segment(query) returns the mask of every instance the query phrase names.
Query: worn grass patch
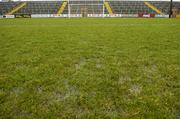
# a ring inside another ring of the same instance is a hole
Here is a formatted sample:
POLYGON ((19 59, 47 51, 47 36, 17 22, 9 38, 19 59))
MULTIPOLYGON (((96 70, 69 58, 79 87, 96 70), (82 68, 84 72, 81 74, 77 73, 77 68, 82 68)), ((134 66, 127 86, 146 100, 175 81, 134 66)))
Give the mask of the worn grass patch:
POLYGON ((180 118, 180 26, 180 20, 176 19, 1 19, 0 22, 0 118, 84 118, 175 118, 180 118))

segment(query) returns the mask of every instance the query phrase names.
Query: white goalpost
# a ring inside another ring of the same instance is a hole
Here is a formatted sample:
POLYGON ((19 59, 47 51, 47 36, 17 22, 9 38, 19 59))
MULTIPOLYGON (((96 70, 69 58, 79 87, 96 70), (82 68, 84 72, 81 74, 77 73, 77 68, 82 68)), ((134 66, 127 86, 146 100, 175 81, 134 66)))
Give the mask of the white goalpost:
POLYGON ((68 0, 68 15, 69 19, 71 17, 104 17, 105 10, 104 5, 104 0, 98 1, 92 1, 94 0, 90 1, 82 0, 81 1, 77 0, 79 1, 74 0, 72 1, 68 0))

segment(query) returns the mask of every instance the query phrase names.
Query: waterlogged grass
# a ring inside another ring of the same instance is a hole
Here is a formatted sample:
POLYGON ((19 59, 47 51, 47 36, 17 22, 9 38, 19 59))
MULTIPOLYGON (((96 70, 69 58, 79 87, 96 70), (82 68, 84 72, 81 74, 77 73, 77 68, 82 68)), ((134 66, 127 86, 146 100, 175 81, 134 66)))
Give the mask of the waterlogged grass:
POLYGON ((0 21, 0 118, 84 118, 168 118, 180 118, 180 26, 180 19, 2 19, 0 21))

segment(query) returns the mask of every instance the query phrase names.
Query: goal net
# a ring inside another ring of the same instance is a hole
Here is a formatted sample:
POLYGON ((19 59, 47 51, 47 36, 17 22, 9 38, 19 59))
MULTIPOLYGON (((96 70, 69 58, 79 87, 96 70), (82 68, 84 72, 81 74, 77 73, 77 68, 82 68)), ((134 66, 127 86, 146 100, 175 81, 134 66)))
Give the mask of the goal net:
POLYGON ((104 8, 103 1, 69 1, 68 11, 68 15, 71 17, 103 17, 104 13, 104 8))

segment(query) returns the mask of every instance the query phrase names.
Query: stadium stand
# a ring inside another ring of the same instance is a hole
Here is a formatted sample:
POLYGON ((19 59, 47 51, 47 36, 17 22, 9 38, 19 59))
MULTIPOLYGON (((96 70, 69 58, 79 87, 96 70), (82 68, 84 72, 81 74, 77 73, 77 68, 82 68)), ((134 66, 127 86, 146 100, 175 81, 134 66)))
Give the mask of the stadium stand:
MULTIPOLYGON (((68 5, 70 8, 70 13, 73 14, 80 14, 84 13, 91 14, 102 14, 103 12, 103 4, 104 6, 104 14, 141 14, 139 13, 146 14, 161 14, 161 13, 165 14, 169 14, 169 9, 170 3, 165 1, 147 1, 149 2, 143 1, 114 1, 110 0, 103 3, 103 1, 97 1, 99 0, 95 1, 69 1, 69 3, 66 1, 27 1, 27 2, 23 4, 23 2, 0 2, 0 15, 5 15, 9 13, 17 15, 18 14, 68 14, 68 5)), ((177 13, 180 13, 180 2, 174 2, 173 7, 173 8, 177 9, 177 13)))
POLYGON ((119 14, 133 14, 144 13, 146 14, 151 13, 155 13, 154 11, 146 6, 143 1, 109 1, 110 5, 112 8, 114 13, 119 14))
POLYGON ((168 2, 161 2, 151 1, 150 3, 152 4, 156 7, 160 9, 163 13, 168 14, 169 13, 169 9, 170 3, 168 2))
POLYGON ((164 12, 163 14, 161 10, 158 9, 160 8, 158 8, 149 2, 145 1, 144 4, 149 8, 154 11, 158 14, 162 14, 163 16, 164 12))
POLYGON ((9 12, 14 8, 20 4, 22 3, 20 2, 0 2, 0 14, 3 15, 9 12))
MULTIPOLYGON (((169 14, 169 9, 170 3, 166 1, 161 2, 157 1, 151 1, 151 5, 152 4, 161 10, 163 13, 168 14, 169 14)), ((173 8, 176 8, 179 14, 180 12, 180 2, 174 2, 173 4, 173 8)))
POLYGON ((18 11, 14 14, 56 14, 58 10, 59 6, 63 3, 60 1, 29 1, 31 2, 27 2, 27 5, 19 10, 20 11, 18 11))
POLYGON ((22 8, 27 5, 27 2, 23 2, 21 3, 15 7, 7 13, 5 14, 8 15, 12 15, 13 14, 22 8))

